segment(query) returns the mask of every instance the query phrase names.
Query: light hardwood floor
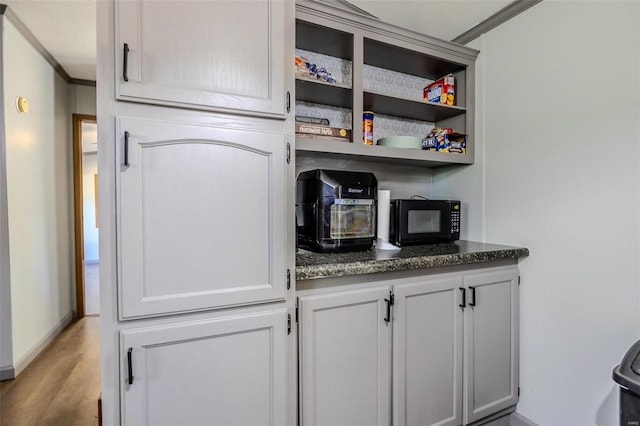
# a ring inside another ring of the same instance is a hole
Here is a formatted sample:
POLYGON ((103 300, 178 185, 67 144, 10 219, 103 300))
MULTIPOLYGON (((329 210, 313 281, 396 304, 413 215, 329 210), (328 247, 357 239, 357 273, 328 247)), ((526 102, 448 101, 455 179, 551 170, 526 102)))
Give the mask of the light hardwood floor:
POLYGON ((5 426, 41 425, 52 426, 89 426, 98 425, 98 414, 97 403, 100 393, 100 343, 99 317, 86 317, 73 323, 57 337, 15 380, 0 382, 0 425, 5 426))
POLYGON ((85 315, 100 315, 99 275, 99 267, 98 263, 86 263, 84 268, 85 282, 85 315))

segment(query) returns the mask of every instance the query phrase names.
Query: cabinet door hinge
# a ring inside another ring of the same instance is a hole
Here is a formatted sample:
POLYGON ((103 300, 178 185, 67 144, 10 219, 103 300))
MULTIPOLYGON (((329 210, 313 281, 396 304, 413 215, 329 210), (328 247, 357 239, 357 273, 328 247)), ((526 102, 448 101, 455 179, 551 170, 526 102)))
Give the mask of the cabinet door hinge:
POLYGON ((287 269, 287 289, 288 291, 291 287, 291 276, 290 269, 287 269))
POLYGON ((287 317, 287 333, 288 335, 291 334, 291 314, 288 314, 287 317))
POLYGON ((289 142, 288 141, 286 148, 286 160, 287 164, 290 164, 291 154, 291 146, 289 142))
POLYGON ((290 93, 291 92, 287 91, 286 96, 286 110, 288 114, 290 112, 291 102, 291 98, 290 93))

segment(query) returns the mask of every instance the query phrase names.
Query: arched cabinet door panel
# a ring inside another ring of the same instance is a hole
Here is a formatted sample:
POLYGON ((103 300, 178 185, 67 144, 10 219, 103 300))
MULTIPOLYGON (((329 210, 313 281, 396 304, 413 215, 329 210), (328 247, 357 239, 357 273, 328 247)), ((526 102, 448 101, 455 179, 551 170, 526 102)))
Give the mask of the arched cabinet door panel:
POLYGON ((292 58, 285 62, 285 40, 293 35, 293 25, 288 23, 286 17, 292 14, 293 2, 281 0, 160 1, 126 0, 115 2, 116 30, 115 34, 116 82, 116 98, 120 100, 283 118, 285 114, 285 63, 292 66, 292 58))
POLYGON ((163 121, 121 118, 117 122, 116 160, 119 171, 117 179, 119 294, 121 318, 129 318, 208 309, 282 299, 285 295, 285 203, 286 144, 282 134, 251 131, 163 121))

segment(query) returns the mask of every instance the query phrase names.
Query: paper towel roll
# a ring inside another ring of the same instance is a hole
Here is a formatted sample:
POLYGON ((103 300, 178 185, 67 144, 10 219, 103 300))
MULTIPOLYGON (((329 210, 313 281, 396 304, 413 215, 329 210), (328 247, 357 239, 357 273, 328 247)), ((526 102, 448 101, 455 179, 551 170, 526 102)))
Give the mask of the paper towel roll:
POLYGON ((389 239, 390 209, 390 190, 378 190, 377 218, 377 238, 387 243, 389 239))

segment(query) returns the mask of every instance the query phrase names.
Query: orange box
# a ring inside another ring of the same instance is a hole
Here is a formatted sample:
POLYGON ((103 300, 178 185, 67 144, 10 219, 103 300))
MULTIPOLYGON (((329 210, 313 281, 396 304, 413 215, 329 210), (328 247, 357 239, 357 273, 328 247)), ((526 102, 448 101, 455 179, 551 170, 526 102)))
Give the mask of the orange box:
POLYGON ((425 101, 440 103, 450 105, 455 105, 455 80, 452 74, 447 75, 435 81, 424 88, 423 97, 425 101))

